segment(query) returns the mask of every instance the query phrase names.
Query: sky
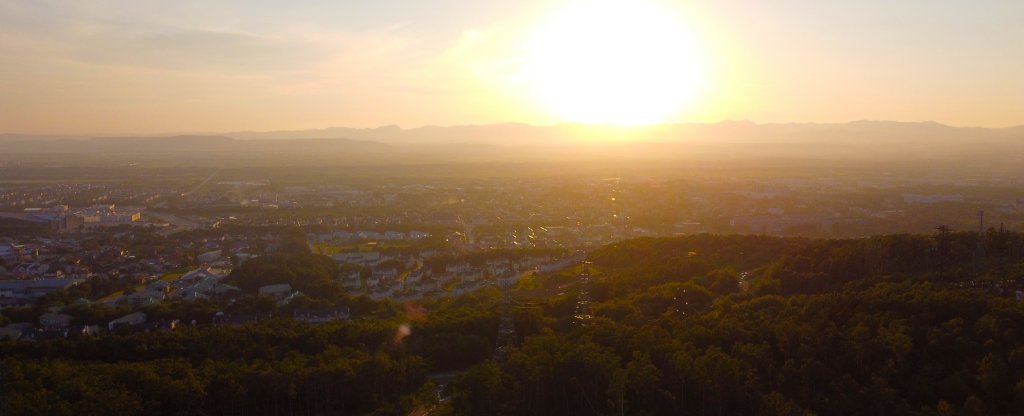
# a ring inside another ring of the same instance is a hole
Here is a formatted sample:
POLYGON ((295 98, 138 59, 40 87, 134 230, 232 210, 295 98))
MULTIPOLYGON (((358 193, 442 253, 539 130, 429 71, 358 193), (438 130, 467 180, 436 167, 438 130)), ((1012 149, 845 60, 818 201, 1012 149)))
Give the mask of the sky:
POLYGON ((547 124, 574 122, 668 123, 749 120, 762 123, 839 122, 868 119, 939 122, 960 126, 1004 127, 1024 124, 1024 4, 1018 0, 971 2, 929 0, 830 2, 806 0, 743 1, 593 0, 470 0, 282 1, 250 0, 102 1, 0 0, 0 132, 38 134, 107 134, 248 131, 309 128, 488 124, 508 122, 547 124), (593 4, 611 4, 602 15, 593 4))

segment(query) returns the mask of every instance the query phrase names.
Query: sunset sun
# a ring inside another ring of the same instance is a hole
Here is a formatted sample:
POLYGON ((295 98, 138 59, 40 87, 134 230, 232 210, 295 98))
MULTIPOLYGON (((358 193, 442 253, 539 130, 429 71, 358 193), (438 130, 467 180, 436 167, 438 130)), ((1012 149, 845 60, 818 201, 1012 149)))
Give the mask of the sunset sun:
POLYGON ((680 22, 668 11, 640 1, 603 0, 575 3, 557 12, 534 32, 529 45, 528 75, 539 103, 560 119, 579 122, 636 125, 664 122, 686 108, 703 83, 694 41, 680 22))

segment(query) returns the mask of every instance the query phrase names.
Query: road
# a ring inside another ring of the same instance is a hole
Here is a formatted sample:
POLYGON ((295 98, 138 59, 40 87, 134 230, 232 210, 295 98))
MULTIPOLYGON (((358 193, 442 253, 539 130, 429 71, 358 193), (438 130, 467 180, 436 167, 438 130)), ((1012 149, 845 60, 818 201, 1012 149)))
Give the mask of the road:
POLYGON ((150 211, 146 211, 145 215, 165 222, 171 225, 171 227, 163 231, 164 235, 167 235, 179 231, 191 230, 199 228, 200 224, 169 213, 163 213, 150 211))
POLYGON ((222 171, 219 169, 213 172, 200 183, 186 192, 181 194, 181 196, 187 196, 198 191, 217 175, 222 171))
POLYGON ((451 398, 444 396, 445 387, 460 375, 464 374, 469 370, 459 370, 450 372, 427 374, 428 380, 433 381, 436 385, 436 391, 438 403, 427 407, 421 407, 413 410, 408 416, 430 416, 435 414, 438 406, 451 398))

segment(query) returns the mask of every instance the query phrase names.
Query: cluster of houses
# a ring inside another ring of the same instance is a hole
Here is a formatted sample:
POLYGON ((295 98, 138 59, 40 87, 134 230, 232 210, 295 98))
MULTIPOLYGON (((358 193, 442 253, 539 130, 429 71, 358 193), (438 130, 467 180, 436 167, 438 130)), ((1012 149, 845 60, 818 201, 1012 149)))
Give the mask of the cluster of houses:
POLYGON ((207 267, 193 270, 174 280, 156 279, 147 283, 144 287, 131 293, 111 297, 105 300, 106 303, 114 304, 123 303, 136 306, 161 302, 167 300, 181 300, 192 301, 202 299, 225 299, 241 291, 239 288, 220 282, 227 275, 229 270, 207 267))
POLYGON ((515 259, 499 255, 475 263, 465 260, 456 260, 434 267, 427 266, 423 253, 416 255, 384 254, 380 252, 338 253, 332 257, 340 263, 361 266, 343 274, 339 279, 348 292, 365 294, 374 299, 412 300, 427 297, 438 297, 457 296, 477 290, 500 279, 512 279, 512 284, 520 274, 536 271, 544 273, 566 269, 584 260, 584 254, 554 256, 549 254, 529 254, 515 259), (368 276, 363 270, 373 270, 368 276))
MULTIPOLYGON (((121 281, 128 287, 144 286, 139 293, 125 300, 131 303, 149 303, 162 297, 155 293, 167 290, 157 281, 169 272, 193 265, 226 270, 262 253, 273 250, 281 242, 276 235, 224 235, 202 238, 170 238, 148 247, 144 244, 133 244, 137 235, 131 231, 119 231, 106 234, 99 240, 91 236, 64 235, 53 237, 40 237, 17 240, 0 237, 0 307, 30 305, 40 296, 90 279, 111 278, 121 281)), ((188 299, 220 294, 215 288, 204 287, 203 283, 193 288, 171 288, 172 292, 178 289, 183 289, 180 297, 188 299)), ((164 293, 177 298, 177 293, 164 293)), ((142 239, 153 238, 145 235, 142 239)))
MULTIPOLYGON (((190 271, 176 278, 170 279, 159 279, 150 282, 140 289, 131 293, 110 297, 103 301, 109 304, 126 304, 134 306, 138 306, 176 300, 193 301, 206 299, 231 303, 243 293, 242 289, 224 282, 230 270, 207 267, 202 267, 190 271)), ((257 295, 273 298, 279 306, 285 306, 304 293, 294 289, 287 283, 265 285, 258 288, 257 295)))
MULTIPOLYGON (((119 332, 144 331, 172 331, 182 323, 176 319, 147 320, 145 312, 136 311, 108 322, 105 326, 73 324, 74 317, 61 312, 61 307, 54 307, 39 317, 38 323, 12 323, 0 329, 0 339, 6 338, 28 340, 63 337, 92 336, 104 331, 119 332)), ((125 303, 136 306, 176 299, 189 300, 218 298, 227 299, 240 293, 241 289, 221 282, 227 275, 226 271, 209 268, 198 268, 172 281, 159 280, 152 282, 145 288, 133 293, 104 300, 110 303, 125 303)), ((300 322, 317 323, 350 319, 349 308, 339 308, 328 310, 311 310, 296 308, 293 312, 293 319, 300 322)), ((214 325, 237 325, 252 322, 273 319, 272 312, 245 314, 227 314, 219 312, 210 319, 214 325)), ((287 284, 274 284, 259 287, 258 294, 275 298, 279 305, 284 305, 302 294, 287 284)), ((10 290, 3 284, 41 282, 29 280, 0 281, 0 291, 10 290)), ((71 279, 51 279, 45 283, 53 285, 58 281, 70 283, 71 279)))
MULTIPOLYGON (((126 333, 139 331, 160 332, 168 332, 177 329, 182 323, 177 319, 151 319, 143 312, 133 312, 110 321, 103 325, 90 325, 74 324, 74 317, 60 312, 56 307, 40 316, 37 323, 12 323, 0 328, 0 339, 36 340, 54 338, 66 338, 88 336, 94 336, 104 332, 126 333)), ((350 319, 350 312, 348 308, 339 308, 321 311, 316 311, 297 308, 293 313, 293 320, 315 324, 350 319)), ((218 311, 211 319, 213 325, 238 325, 271 319, 275 316, 270 312, 246 314, 227 314, 218 311)), ((197 325, 194 321, 190 325, 197 325)))
POLYGON ((360 241, 391 241, 414 240, 421 240, 431 236, 430 232, 414 230, 407 232, 391 230, 380 232, 367 230, 353 231, 338 230, 328 233, 311 233, 307 235, 307 240, 314 243, 348 243, 360 241))
MULTIPOLYGON (((188 240, 167 237, 152 249, 140 250, 133 243, 133 231, 116 231, 101 239, 70 235, 49 238, 34 238, 18 241, 0 237, 0 307, 33 305, 41 297, 62 289, 66 290, 95 278, 118 278, 127 290, 105 296, 94 301, 114 305, 141 306, 169 301, 206 299, 229 303, 243 294, 241 289, 226 282, 230 269, 256 254, 273 251, 278 241, 274 236, 222 235, 218 237, 192 237, 188 240)), ((582 255, 523 254, 499 255, 481 260, 455 259, 442 264, 427 259, 449 253, 431 249, 408 251, 371 251, 336 253, 332 257, 345 271, 337 278, 351 293, 362 293, 376 299, 406 300, 427 297, 455 296, 474 291, 501 279, 512 281, 522 274, 534 271, 547 272, 569 267, 582 260, 582 255)), ((180 324, 177 320, 148 320, 143 312, 135 312, 102 325, 77 325, 71 316, 56 309, 42 315, 37 322, 12 324, 0 329, 0 337, 34 339, 93 335, 97 332, 139 330, 151 331, 172 330, 180 324)), ((340 232, 312 235, 310 241, 349 241, 353 239, 404 240, 428 238, 427 232, 340 232)), ((303 294, 286 283, 261 286, 257 294, 272 298, 280 305, 287 305, 303 294)), ((309 311, 295 308, 292 319, 315 323, 350 318, 349 310, 309 311)), ((229 325, 273 318, 268 314, 219 315, 211 318, 214 324, 229 325)))
POLYGON ((180 320, 147 320, 147 315, 142 312, 133 312, 110 321, 105 325, 91 325, 73 324, 74 319, 71 315, 60 313, 59 308, 53 308, 48 312, 39 316, 38 324, 28 323, 13 323, 0 328, 0 339, 36 340, 40 339, 91 336, 97 335, 104 331, 115 332, 150 331, 171 331, 177 328, 180 320))
MULTIPOLYGON (((300 308, 293 309, 292 318, 296 321, 316 324, 341 320, 347 320, 351 318, 350 308, 344 307, 327 310, 311 310, 300 308)), ((212 319, 212 324, 220 326, 240 325, 252 322, 266 321, 274 318, 273 312, 265 312, 234 314, 230 314, 222 312, 217 312, 212 319)))
POLYGON ((82 282, 86 279, 60 278, 47 278, 45 279, 17 280, 0 280, 0 307, 13 306, 19 306, 31 304, 34 300, 60 289, 66 289, 82 282))
POLYGON ((180 190, 172 187, 141 185, 125 186, 106 184, 72 183, 60 184, 37 184, 4 189, 0 189, 0 209, 7 211, 19 210, 27 207, 54 206, 60 206, 67 203, 84 204, 112 203, 116 201, 119 204, 145 204, 154 202, 163 197, 180 194, 180 190))
POLYGON ((100 278, 116 278, 128 284, 137 284, 159 277, 169 270, 182 267, 186 262, 186 256, 181 250, 169 250, 144 256, 131 253, 123 246, 110 244, 96 245, 85 245, 81 239, 67 237, 63 238, 40 238, 22 242, 0 241, 0 307, 30 305, 38 298, 59 289, 66 289, 89 279, 100 278))
MULTIPOLYGON (((158 252, 142 253, 130 253, 125 244, 110 243, 100 244, 85 243, 88 239, 64 236, 57 238, 36 238, 24 241, 13 241, 9 239, 0 239, 0 259, 5 266, 0 268, 0 277, 10 279, 51 278, 89 278, 100 275, 122 275, 128 273, 157 273, 180 267, 188 262, 188 256, 185 248, 181 247, 163 249, 158 252)), ((130 232, 111 234, 113 241, 123 241, 127 239, 130 232)))

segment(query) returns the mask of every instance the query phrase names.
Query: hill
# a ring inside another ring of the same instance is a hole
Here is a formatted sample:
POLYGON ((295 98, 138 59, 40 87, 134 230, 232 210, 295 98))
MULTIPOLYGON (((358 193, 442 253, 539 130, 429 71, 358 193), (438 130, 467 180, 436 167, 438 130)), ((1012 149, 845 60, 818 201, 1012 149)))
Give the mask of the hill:
MULTIPOLYGON (((580 288, 574 271, 535 276, 532 282, 555 291, 515 290, 513 316, 517 346, 506 354, 493 354, 503 307, 494 288, 459 297, 383 308, 353 320, 317 325, 299 324, 288 317, 237 327, 190 326, 171 333, 110 334, 97 337, 0 343, 10 388, 3 406, 14 414, 71 414, 70 408, 84 412, 164 414, 194 413, 225 414, 323 413, 406 414, 415 410, 458 415, 673 414, 859 415, 872 414, 946 415, 1021 414, 1024 405, 1024 305, 1016 299, 1024 278, 1024 234, 991 230, 984 234, 893 235, 843 241, 709 235, 624 241, 592 251, 592 319, 581 322, 573 315, 580 288), (434 380, 451 380, 439 401, 434 380), (979 240, 986 256, 972 254, 979 240)), ((298 257, 283 256, 255 263, 232 278, 241 284, 261 284, 264 276, 286 276, 321 273, 298 257)))

